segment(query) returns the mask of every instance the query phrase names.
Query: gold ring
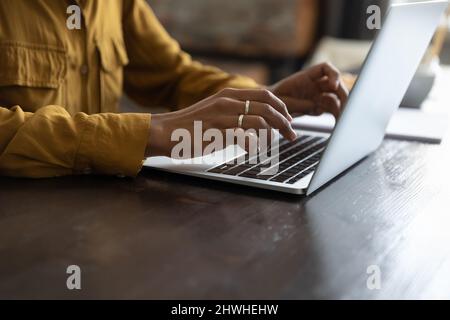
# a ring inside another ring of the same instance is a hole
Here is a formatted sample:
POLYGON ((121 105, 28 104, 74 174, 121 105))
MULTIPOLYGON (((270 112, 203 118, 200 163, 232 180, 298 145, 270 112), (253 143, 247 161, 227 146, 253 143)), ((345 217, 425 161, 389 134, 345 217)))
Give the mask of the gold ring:
POLYGON ((243 114, 239 116, 238 121, 238 128, 242 128, 243 124, 243 120, 245 115, 243 115, 243 114))
POLYGON ((250 108, 250 102, 248 99, 245 103, 245 110, 244 114, 247 115, 249 114, 250 108))

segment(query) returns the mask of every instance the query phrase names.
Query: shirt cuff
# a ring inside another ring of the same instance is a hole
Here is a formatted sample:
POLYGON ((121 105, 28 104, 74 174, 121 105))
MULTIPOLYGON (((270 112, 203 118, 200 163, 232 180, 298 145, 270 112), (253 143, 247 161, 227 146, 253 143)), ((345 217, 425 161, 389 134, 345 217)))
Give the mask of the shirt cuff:
POLYGON ((80 142, 76 156, 74 169, 76 174, 85 174, 94 173, 110 175, 127 176, 136 176, 141 169, 145 156, 145 152, 148 141, 151 118, 151 114, 98 114, 89 116, 84 125, 80 142))

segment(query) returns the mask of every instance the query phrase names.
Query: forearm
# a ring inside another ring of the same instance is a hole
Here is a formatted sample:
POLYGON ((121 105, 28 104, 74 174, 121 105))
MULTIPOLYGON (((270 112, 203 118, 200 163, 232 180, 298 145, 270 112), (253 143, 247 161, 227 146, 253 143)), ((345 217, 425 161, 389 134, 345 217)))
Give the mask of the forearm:
POLYGON ((180 109, 191 105, 227 87, 238 88, 254 88, 259 87, 257 83, 251 79, 243 76, 231 75, 217 68, 203 65, 191 59, 189 55, 181 50, 177 42, 169 36, 144 0, 127 0, 124 12, 124 35, 130 63, 125 70, 125 90, 130 97, 142 105, 150 105, 169 106, 173 109, 180 109))
POLYGON ((0 108, 0 174, 11 176, 38 178, 88 173, 135 176, 141 168, 144 159, 150 125, 150 115, 142 114, 106 114, 88 115, 81 113, 71 116, 62 107, 54 106, 41 107, 36 113, 24 113, 20 107, 15 107, 11 109, 0 108))

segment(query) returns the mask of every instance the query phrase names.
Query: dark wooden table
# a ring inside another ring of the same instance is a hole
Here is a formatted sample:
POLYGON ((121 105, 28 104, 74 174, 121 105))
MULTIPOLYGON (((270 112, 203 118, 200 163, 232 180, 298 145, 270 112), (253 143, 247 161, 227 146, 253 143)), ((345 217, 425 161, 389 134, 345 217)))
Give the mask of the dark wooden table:
POLYGON ((135 179, 87 176, 40 180, 0 178, 0 298, 199 298, 299 299, 304 298, 450 298, 450 149, 448 139, 440 146, 387 140, 380 150, 311 198, 305 198, 145 170, 135 179), (66 267, 73 264, 80 265, 82 290, 69 291, 66 287, 66 267), (372 291, 367 288, 367 267, 377 265, 381 271, 381 289, 372 291))

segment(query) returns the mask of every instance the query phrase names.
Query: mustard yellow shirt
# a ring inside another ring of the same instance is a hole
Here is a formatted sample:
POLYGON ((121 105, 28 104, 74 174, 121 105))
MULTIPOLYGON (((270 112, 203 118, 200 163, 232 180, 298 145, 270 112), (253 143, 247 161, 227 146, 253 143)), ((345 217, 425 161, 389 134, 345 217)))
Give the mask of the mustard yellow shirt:
POLYGON ((148 137, 150 122, 150 114, 117 114, 119 99, 124 91, 135 101, 146 106, 164 106, 172 109, 183 108, 226 87, 254 87, 258 85, 250 79, 227 74, 215 68, 205 66, 193 61, 166 32, 144 0, 39 0, 0 0, 0 175, 25 177, 49 177, 76 174, 91 173, 135 176, 141 168, 148 137), (81 8, 82 18, 81 29, 70 30, 67 26, 69 5, 77 5, 81 8))

